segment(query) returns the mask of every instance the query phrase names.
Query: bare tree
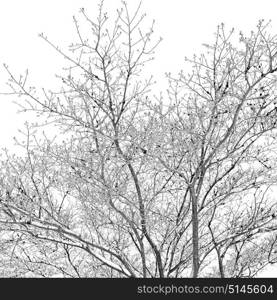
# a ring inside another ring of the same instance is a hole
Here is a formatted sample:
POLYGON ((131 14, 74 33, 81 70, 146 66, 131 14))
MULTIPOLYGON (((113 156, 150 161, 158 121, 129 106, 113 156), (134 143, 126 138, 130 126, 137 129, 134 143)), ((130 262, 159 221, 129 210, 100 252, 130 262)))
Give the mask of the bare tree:
POLYGON ((52 133, 35 134, 40 125, 26 125, 24 142, 16 142, 25 149, 24 155, 18 157, 3 152, 0 180, 1 271, 4 276, 127 277, 181 277, 190 276, 251 277, 268 264, 276 262, 276 202, 272 195, 276 177, 275 146, 276 111, 275 92, 277 65, 277 40, 267 32, 268 24, 260 22, 256 31, 246 38, 241 34, 239 42, 233 42, 233 32, 227 33, 223 25, 218 27, 214 45, 206 45, 206 53, 187 61, 192 64, 191 74, 180 73, 176 78, 169 75, 168 94, 160 98, 150 95, 153 79, 140 79, 145 64, 151 60, 160 40, 153 41, 153 22, 148 29, 144 23, 145 15, 140 13, 140 6, 131 14, 125 2, 118 12, 114 22, 110 22, 101 2, 97 19, 91 20, 85 10, 80 10, 85 24, 74 18, 78 41, 70 46, 71 53, 62 50, 41 33, 41 38, 66 59, 69 66, 58 78, 63 86, 58 91, 38 90, 28 84, 28 72, 18 78, 5 66, 10 78, 11 94, 24 97, 25 101, 19 103, 23 111, 32 111, 45 120, 44 124, 59 133, 52 139, 52 133), (88 24, 88 35, 83 27, 88 24))
POLYGON ((141 178, 148 168, 143 146, 144 134, 142 130, 144 99, 152 83, 152 78, 142 81, 138 77, 145 63, 152 59, 152 55, 159 41, 152 43, 153 24, 143 32, 142 22, 146 15, 140 15, 140 5, 131 16, 125 2, 123 9, 117 11, 117 17, 112 27, 107 22, 108 18, 101 3, 99 7, 99 16, 94 23, 82 8, 81 14, 88 23, 93 37, 91 41, 83 36, 77 19, 73 18, 80 41, 70 46, 75 57, 70 56, 52 43, 42 33, 41 37, 71 64, 65 76, 60 76, 63 86, 59 92, 48 92, 42 89, 42 101, 36 89, 27 87, 27 71, 18 81, 6 67, 11 77, 10 84, 14 93, 28 98, 23 109, 35 111, 39 114, 47 114, 49 123, 54 122, 60 126, 66 140, 59 144, 54 145, 47 139, 43 144, 32 137, 28 128, 26 135, 26 160, 17 160, 14 168, 14 161, 3 169, 15 168, 23 173, 8 179, 12 184, 4 184, 7 193, 3 200, 3 210, 10 220, 1 221, 7 226, 17 226, 20 231, 26 231, 33 236, 33 230, 50 231, 54 236, 48 237, 43 234, 35 234, 35 238, 44 239, 70 246, 78 247, 86 251, 103 265, 117 272, 118 276, 148 276, 152 273, 146 267, 146 255, 150 250, 150 256, 154 256, 159 276, 163 276, 161 255, 147 229, 144 196, 146 184, 141 183, 141 178), (19 207, 16 203, 19 191, 24 197, 24 203, 30 203, 31 207, 19 207), (67 203, 72 203, 72 209, 64 208, 67 203), (20 221, 22 214, 26 219, 20 221), (77 221, 70 215, 76 215, 77 221), (81 232, 76 234, 73 229, 81 232))
MULTIPOLYGON (((275 157, 277 108, 276 96, 277 42, 276 36, 271 36, 267 31, 269 24, 260 21, 256 31, 246 38, 241 32, 239 42, 233 41, 234 37, 233 30, 227 33, 223 24, 218 27, 214 45, 206 45, 206 53, 187 61, 191 64, 191 73, 186 76, 182 70, 177 78, 169 77, 169 88, 168 92, 170 103, 169 108, 160 114, 163 124, 156 124, 165 133, 164 149, 158 157, 161 164, 182 181, 184 197, 178 208, 176 225, 180 225, 179 234, 184 235, 184 217, 192 228, 192 276, 197 277, 201 267, 211 252, 217 255, 219 275, 223 277, 231 270, 224 270, 224 261, 236 253, 237 257, 236 268, 243 257, 243 250, 247 253, 253 244, 261 248, 262 253, 269 253, 263 249, 260 232, 265 231, 272 234, 272 248, 274 248, 276 236, 276 200, 267 198, 274 192, 269 188, 276 183, 276 161, 275 157)), ((253 268, 247 262, 240 275, 249 268, 253 272, 253 268)), ((268 260, 253 259, 257 262, 266 264, 268 260)), ((228 276, 237 276, 236 270, 228 276)), ((184 264, 182 258, 177 266, 184 264)))

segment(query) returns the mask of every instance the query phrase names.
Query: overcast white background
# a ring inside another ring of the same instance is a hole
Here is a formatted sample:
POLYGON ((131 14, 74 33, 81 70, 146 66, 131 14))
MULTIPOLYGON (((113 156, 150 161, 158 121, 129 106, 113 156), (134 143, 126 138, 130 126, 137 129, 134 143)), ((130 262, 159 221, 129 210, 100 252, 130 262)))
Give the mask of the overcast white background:
MULTIPOLYGON (((66 63, 43 40, 38 37, 39 33, 44 32, 52 42, 67 47, 75 34, 72 16, 77 15, 80 8, 84 7, 89 15, 96 15, 98 0, 50 0, 46 1, 30 0, 11 0, 0 2, 0 93, 9 91, 6 86, 7 76, 3 67, 3 63, 8 64, 11 70, 18 74, 28 68, 31 75, 30 80, 39 87, 51 87, 55 86, 54 74, 66 63)), ((149 20, 156 19, 156 34, 163 37, 163 41, 157 50, 156 59, 152 64, 151 71, 159 81, 165 72, 177 72, 184 66, 184 57, 201 51, 201 44, 213 42, 213 35, 217 25, 223 22, 227 27, 248 32, 255 27, 259 19, 272 20, 272 32, 277 33, 277 0, 198 0, 144 0, 142 8, 147 13, 149 20)), ((12 147, 13 142, 12 137, 17 135, 17 131, 22 125, 26 116, 16 114, 17 108, 12 102, 14 97, 5 97, 0 95, 0 147, 12 147)), ((112 11, 121 5, 119 0, 105 0, 106 11, 112 11)), ((277 271, 268 270, 260 275, 264 276, 277 277, 277 271)), ((138 4, 138 0, 126 0, 129 6, 134 7, 138 4)))

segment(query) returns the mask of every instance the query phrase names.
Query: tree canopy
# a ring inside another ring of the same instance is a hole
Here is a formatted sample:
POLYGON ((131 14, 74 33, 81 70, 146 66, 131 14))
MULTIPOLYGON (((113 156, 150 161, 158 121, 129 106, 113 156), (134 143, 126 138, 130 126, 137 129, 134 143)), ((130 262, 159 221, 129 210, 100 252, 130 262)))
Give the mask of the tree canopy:
POLYGON ((1 251, 0 274, 5 277, 190 277, 252 277, 268 265, 277 262, 276 240, 277 220, 276 198, 274 194, 276 182, 277 62, 277 36, 270 33, 270 23, 260 21, 254 31, 247 35, 226 29, 223 24, 218 26, 213 43, 203 46, 203 53, 186 60, 186 68, 176 75, 167 74, 168 84, 159 96, 150 92, 155 79, 141 77, 141 71, 150 63, 161 40, 154 37, 154 22, 148 26, 140 6, 131 14, 125 2, 114 19, 110 19, 100 3, 98 17, 93 21, 83 8, 80 12, 80 18, 73 18, 79 40, 70 46, 69 51, 60 49, 42 33, 41 38, 66 60, 67 66, 62 74, 57 77, 58 90, 52 91, 33 87, 28 78, 28 72, 18 77, 5 65, 10 78, 8 83, 12 94, 20 97, 18 103, 23 111, 33 111, 44 119, 43 125, 55 129, 55 138, 35 133, 40 124, 27 124, 23 132, 25 141, 16 143, 24 148, 24 155, 18 156, 3 152, 1 159, 0 184, 0 247, 1 251))

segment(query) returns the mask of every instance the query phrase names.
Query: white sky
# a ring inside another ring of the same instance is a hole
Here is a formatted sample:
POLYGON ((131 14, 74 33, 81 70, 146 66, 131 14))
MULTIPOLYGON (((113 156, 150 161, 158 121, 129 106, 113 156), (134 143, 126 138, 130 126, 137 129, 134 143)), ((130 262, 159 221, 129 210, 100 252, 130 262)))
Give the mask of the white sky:
MULTIPOLYGON (((30 0, 11 0, 0 2, 0 93, 8 90, 5 84, 7 77, 2 63, 7 63, 16 74, 23 73, 28 67, 31 80, 38 86, 47 87, 54 84, 53 78, 55 74, 64 63, 50 47, 38 37, 38 33, 44 32, 50 40, 64 47, 70 44, 72 35, 75 34, 72 16, 77 15, 80 8, 84 7, 89 14, 94 15, 97 10, 98 0, 50 0, 46 1, 30 0)), ((177 72, 183 67, 184 57, 201 51, 201 44, 213 42, 213 34, 218 24, 224 22, 227 27, 248 32, 255 27, 259 19, 272 20, 272 32, 277 32, 277 0, 228 0, 143 0, 143 7, 150 19, 156 19, 156 34, 163 37, 163 41, 157 51, 156 59, 153 63, 151 70, 158 78, 166 71, 177 72)), ((16 114, 17 108, 12 102, 13 97, 5 97, 0 95, 0 147, 11 147, 13 136, 17 135, 17 131, 23 123, 25 116, 16 114)), ((109 11, 120 6, 120 0, 105 0, 105 7, 109 11)), ((137 5, 138 0, 127 0, 128 5, 132 7, 137 5)), ((277 276, 277 271, 262 273, 263 276, 277 276)))

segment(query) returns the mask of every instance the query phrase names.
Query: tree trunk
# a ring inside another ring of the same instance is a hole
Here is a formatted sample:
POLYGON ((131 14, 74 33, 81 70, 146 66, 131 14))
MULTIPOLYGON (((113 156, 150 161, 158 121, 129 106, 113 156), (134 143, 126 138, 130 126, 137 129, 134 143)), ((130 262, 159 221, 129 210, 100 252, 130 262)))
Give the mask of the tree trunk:
POLYGON ((196 199, 195 193, 193 189, 191 189, 190 192, 191 196, 192 212, 192 233, 193 253, 193 257, 192 276, 193 278, 197 278, 198 277, 199 265, 199 246, 198 227, 198 212, 197 197, 196 199))

